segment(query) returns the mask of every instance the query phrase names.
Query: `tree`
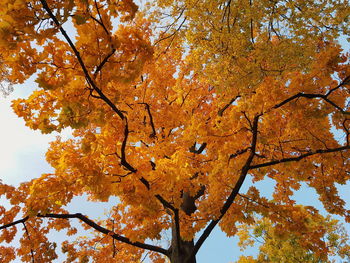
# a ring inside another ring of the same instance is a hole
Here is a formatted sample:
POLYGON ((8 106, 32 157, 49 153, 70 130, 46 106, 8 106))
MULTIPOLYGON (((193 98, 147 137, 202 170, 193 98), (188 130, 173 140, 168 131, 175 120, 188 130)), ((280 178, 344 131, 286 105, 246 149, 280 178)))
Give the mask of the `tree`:
POLYGON ((259 253, 256 259, 249 256, 243 256, 237 261, 241 263, 246 262, 308 262, 312 263, 331 262, 331 257, 337 255, 343 259, 350 260, 350 252, 349 238, 342 225, 336 220, 316 214, 305 213, 306 209, 301 209, 304 213, 303 217, 308 229, 294 231, 283 231, 278 224, 274 224, 271 220, 264 218, 256 220, 256 226, 241 225, 238 234, 240 238, 240 246, 244 249, 248 246, 254 245, 256 242, 260 243, 259 253))
MULTIPOLYGON (((39 88, 28 98, 13 101, 13 109, 29 127, 47 133, 72 127, 74 138, 64 141, 59 138, 51 144, 45 157, 56 171, 15 187, 1 183, 0 192, 11 202, 12 208, 1 208, 1 241, 11 242, 20 223, 26 232, 15 252, 23 261, 51 262, 56 256, 56 244, 45 236, 52 229, 67 230, 67 236, 76 232, 70 221, 74 218, 95 231, 95 236, 64 243, 62 249, 67 255, 67 263, 78 259, 82 262, 137 262, 146 250, 154 262, 196 262, 196 254, 217 224, 229 237, 237 233, 236 223, 252 224, 257 214, 286 229, 304 229, 310 227, 302 220, 306 213, 318 214, 312 207, 300 209, 290 197, 304 183, 315 189, 326 210, 350 220, 350 214, 337 192, 336 184, 345 184, 349 179, 349 146, 348 92, 350 76, 349 54, 345 54, 337 40, 339 36, 349 36, 349 4, 345 1, 231 1, 164 1, 150 1, 142 12, 132 0, 111 1, 89 0, 5 0, 0 3, 0 43, 2 66, 6 71, 6 81, 16 85, 34 75, 39 88), (121 202, 112 207, 109 219, 95 221, 79 212, 66 211, 65 207, 74 196, 85 194, 93 201, 103 202, 115 195, 121 202), (240 190, 248 175, 256 182, 268 177, 276 181, 272 200, 268 200, 252 185, 245 194, 240 190), (166 232, 171 232, 170 244, 159 243, 166 232), (343 135, 342 139, 336 139, 333 128, 343 135)), ((1 261, 11 260, 14 248, 1 246, 1 261)))

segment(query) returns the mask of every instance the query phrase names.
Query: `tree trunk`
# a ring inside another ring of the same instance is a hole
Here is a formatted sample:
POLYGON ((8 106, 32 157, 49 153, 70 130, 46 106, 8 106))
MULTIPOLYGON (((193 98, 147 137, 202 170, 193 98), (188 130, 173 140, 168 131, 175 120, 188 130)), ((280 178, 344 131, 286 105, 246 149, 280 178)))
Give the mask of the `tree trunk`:
POLYGON ((186 241, 180 240, 179 245, 178 244, 174 244, 176 240, 176 237, 175 240, 173 238, 172 244, 173 242, 171 251, 170 260, 171 263, 196 263, 196 258, 194 254, 193 253, 194 245, 194 241, 186 241))
MULTIPOLYGON (((194 240, 186 241, 182 239, 180 233, 178 233, 180 230, 176 228, 175 216, 174 219, 172 226, 172 238, 169 258, 171 263, 196 263, 196 256, 194 252, 194 240)), ((204 194, 205 187, 202 187, 195 196, 191 196, 188 192, 182 192, 182 199, 181 210, 189 216, 195 212, 197 208, 195 204, 196 199, 197 199, 204 194)), ((180 226, 177 227, 180 228, 180 226)))
POLYGON ((196 263, 196 258, 194 252, 193 254, 194 248, 194 242, 193 240, 189 241, 185 241, 180 237, 179 233, 177 233, 178 229, 176 229, 175 222, 173 222, 172 229, 172 238, 171 245, 170 262, 173 263, 196 263), (179 238, 181 240, 178 240, 178 236, 179 238))

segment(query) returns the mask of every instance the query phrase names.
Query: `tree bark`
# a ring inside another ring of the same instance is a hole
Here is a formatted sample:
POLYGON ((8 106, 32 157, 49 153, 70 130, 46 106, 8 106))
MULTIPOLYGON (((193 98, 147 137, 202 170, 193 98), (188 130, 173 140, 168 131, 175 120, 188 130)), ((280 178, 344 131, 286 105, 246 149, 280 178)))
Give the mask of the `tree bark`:
MULTIPOLYGON (((196 256, 194 240, 186 241, 181 238, 180 231, 180 227, 179 222, 176 222, 176 215, 173 219, 172 230, 172 239, 169 256, 171 263, 196 263, 196 256)), ((198 192, 195 196, 191 196, 189 192, 182 192, 182 203, 180 208, 183 212, 189 216, 195 212, 197 208, 195 202, 198 198, 204 194, 205 188, 204 185, 198 192)))
POLYGON ((180 238, 179 242, 176 236, 175 229, 173 226, 172 231, 172 241, 170 257, 170 262, 173 263, 196 263, 196 257, 194 253, 194 242, 193 240, 189 241, 185 241, 180 238))

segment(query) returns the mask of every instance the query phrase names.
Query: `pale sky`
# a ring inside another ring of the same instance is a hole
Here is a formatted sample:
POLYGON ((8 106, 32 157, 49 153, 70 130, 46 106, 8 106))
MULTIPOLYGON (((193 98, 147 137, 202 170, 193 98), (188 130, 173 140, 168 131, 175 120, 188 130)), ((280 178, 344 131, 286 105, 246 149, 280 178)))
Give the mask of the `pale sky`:
POLYGON ((0 137, 1 144, 0 151, 0 158, 1 162, 0 169, 0 176, 3 182, 17 185, 19 181, 23 181, 38 176, 38 172, 44 168, 50 168, 45 162, 45 150, 48 146, 48 142, 55 137, 52 135, 43 135, 37 131, 33 131, 24 125, 24 121, 15 115, 11 107, 11 100, 17 97, 21 94, 20 89, 16 89, 11 95, 6 98, 0 97, 0 118, 1 122, 0 137))

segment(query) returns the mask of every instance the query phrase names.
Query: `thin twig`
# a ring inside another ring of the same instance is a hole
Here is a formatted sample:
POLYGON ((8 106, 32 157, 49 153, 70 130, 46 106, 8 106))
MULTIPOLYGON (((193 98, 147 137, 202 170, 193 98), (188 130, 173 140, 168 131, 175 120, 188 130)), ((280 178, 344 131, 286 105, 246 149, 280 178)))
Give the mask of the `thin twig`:
POLYGON ((348 145, 346 146, 330 149, 319 149, 315 151, 311 151, 307 153, 299 155, 300 156, 294 157, 284 158, 277 160, 272 161, 259 164, 251 165, 249 168, 249 170, 251 170, 259 168, 266 167, 278 164, 290 162, 294 162, 299 161, 307 157, 312 156, 317 154, 321 154, 337 152, 345 151, 350 149, 350 146, 348 145))
MULTIPOLYGON (((26 226, 25 221, 21 223, 23 224, 23 225, 27 236, 29 241, 31 242, 31 240, 29 232, 26 226)), ((32 263, 35 263, 34 252, 32 248, 32 243, 31 245, 31 249, 30 247, 31 255, 32 263)))
POLYGON ((46 11, 68 43, 77 59, 83 71, 85 77, 87 81, 91 86, 98 94, 101 98, 101 99, 105 101, 122 120, 125 118, 124 114, 118 109, 114 103, 110 100, 109 99, 96 84, 91 77, 89 72, 86 67, 84 62, 79 52, 70 38, 59 22, 58 20, 52 12, 46 1, 47 0, 40 0, 40 3, 41 1, 43 7, 46 11))
POLYGON ((156 131, 154 123, 153 117, 150 110, 150 105, 147 103, 143 102, 141 103, 137 103, 140 104, 145 105, 145 107, 147 111, 150 121, 151 129, 152 127, 152 132, 150 136, 152 138, 156 137, 156 131))
POLYGON ((231 103, 234 103, 237 99, 241 97, 242 96, 238 95, 237 96, 231 99, 229 103, 228 103, 222 108, 218 111, 218 115, 221 116, 223 116, 224 111, 231 105, 233 104, 231 103))

